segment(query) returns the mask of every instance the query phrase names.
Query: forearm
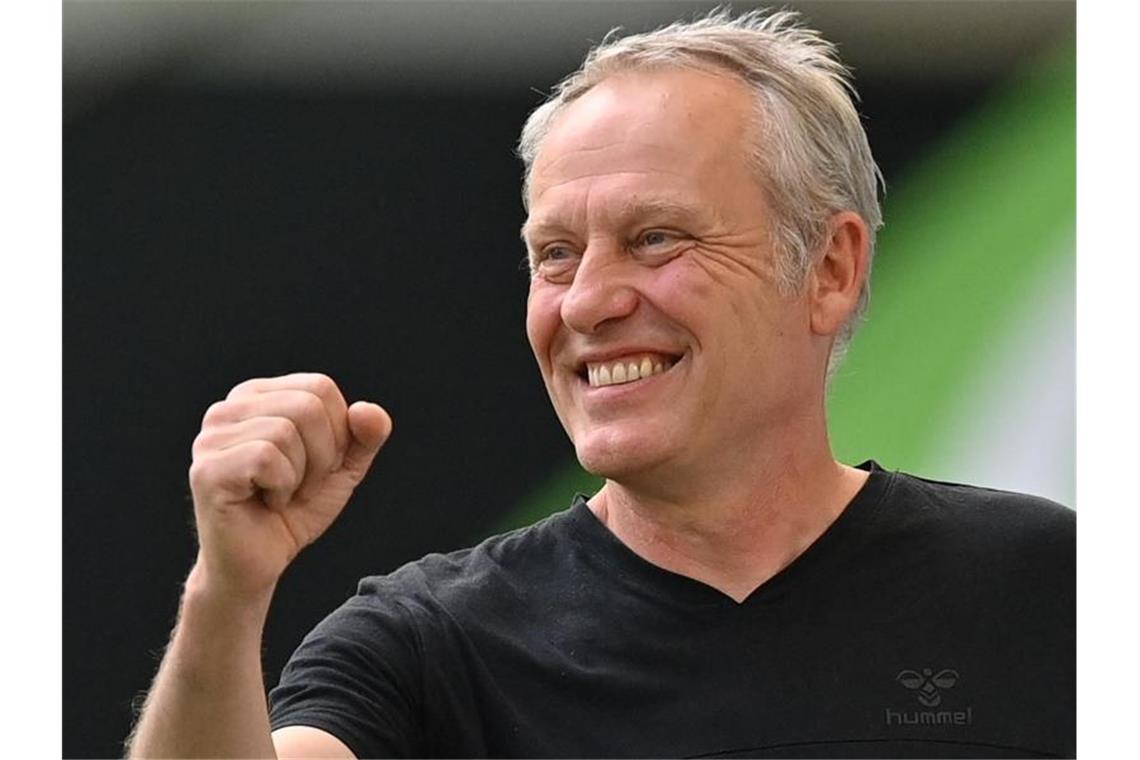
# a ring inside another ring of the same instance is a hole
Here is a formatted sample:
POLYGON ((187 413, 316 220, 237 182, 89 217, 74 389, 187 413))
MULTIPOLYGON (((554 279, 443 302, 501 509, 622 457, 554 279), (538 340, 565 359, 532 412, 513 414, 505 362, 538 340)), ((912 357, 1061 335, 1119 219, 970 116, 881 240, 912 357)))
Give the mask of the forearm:
POLYGON ((185 757, 274 757, 261 664, 261 640, 270 597, 239 603, 212 589, 198 564, 188 578, 175 631, 129 745, 129 758, 185 757))

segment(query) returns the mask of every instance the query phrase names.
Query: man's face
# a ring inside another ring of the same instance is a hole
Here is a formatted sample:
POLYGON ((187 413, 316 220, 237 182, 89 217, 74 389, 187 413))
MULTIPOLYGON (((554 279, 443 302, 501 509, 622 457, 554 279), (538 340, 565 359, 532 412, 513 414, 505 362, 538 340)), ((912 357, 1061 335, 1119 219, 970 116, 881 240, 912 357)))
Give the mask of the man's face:
POLYGON ((536 159, 532 172, 526 238, 536 270, 528 298, 527 333, 552 401, 585 469, 617 480, 645 476, 660 480, 739 466, 771 452, 768 446, 806 417, 810 406, 821 398, 826 346, 811 334, 806 300, 777 293, 768 207, 744 157, 752 122, 752 96, 735 78, 679 69, 624 73, 608 78, 571 104, 556 120, 536 159))

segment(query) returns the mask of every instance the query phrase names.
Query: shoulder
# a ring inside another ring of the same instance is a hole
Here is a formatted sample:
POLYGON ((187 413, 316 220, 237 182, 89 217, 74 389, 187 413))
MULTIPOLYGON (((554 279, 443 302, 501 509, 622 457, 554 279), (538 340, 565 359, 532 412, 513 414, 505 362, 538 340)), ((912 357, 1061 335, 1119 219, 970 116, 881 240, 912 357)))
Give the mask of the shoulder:
POLYGON ((370 576, 360 581, 356 598, 366 605, 372 599, 388 605, 395 603, 414 619, 422 613, 433 615, 442 608, 452 611, 460 607, 517 603, 539 589, 558 583, 568 562, 574 546, 571 509, 553 514, 530 526, 489 537, 473 546, 456 551, 431 553, 386 575, 370 576))
POLYGON ((1068 658, 1075 622, 1076 566, 1075 511, 1037 496, 960 483, 946 482, 895 472, 858 540, 852 542, 847 575, 841 579, 841 588, 854 587, 853 595, 873 589, 873 600, 895 614, 938 624, 942 632, 961 641, 975 641, 972 625, 992 648, 995 642, 1034 639, 1038 648, 1068 658))
POLYGON ((1058 503, 1039 496, 962 483, 935 480, 897 471, 894 475, 894 482, 890 500, 901 515, 917 520, 938 523, 995 536, 1018 537, 1075 536, 1076 511, 1058 503))
POLYGON ((1058 579, 1075 573, 1076 515, 1074 510, 1042 497, 980 486, 935 480, 896 471, 892 476, 891 487, 883 501, 883 527, 886 533, 926 556, 939 557, 967 573, 1017 569, 1020 573, 1042 571, 1058 579))
MULTIPOLYGON (((431 553, 388 574, 366 576, 359 581, 356 593, 325 617, 308 635, 297 653, 334 648, 359 661, 382 661, 410 666, 424 658, 426 649, 436 649, 439 640, 453 641, 459 631, 516 621, 526 616, 534 598, 547 598, 566 554, 563 545, 571 541, 566 512, 555 514, 531 526, 489 538, 472 547, 446 553, 431 553)), ((410 669, 404 677, 415 677, 410 669)))

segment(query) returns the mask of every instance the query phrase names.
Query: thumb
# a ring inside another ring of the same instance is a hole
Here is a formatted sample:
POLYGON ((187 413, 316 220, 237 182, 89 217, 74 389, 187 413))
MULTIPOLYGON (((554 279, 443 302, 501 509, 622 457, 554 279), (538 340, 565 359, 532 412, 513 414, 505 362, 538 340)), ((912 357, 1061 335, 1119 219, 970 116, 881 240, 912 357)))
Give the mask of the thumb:
POLYGON ((391 434, 393 425, 390 415, 376 403, 357 401, 348 408, 348 423, 352 438, 344 457, 342 470, 348 473, 358 482, 364 477, 377 453, 391 434))

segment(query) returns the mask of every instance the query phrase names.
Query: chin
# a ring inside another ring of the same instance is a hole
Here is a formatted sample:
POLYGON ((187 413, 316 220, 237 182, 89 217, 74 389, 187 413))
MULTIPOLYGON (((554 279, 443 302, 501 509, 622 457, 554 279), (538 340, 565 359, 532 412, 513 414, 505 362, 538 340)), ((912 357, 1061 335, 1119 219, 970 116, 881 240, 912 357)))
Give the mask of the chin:
POLYGON ((644 434, 621 434, 625 431, 595 430, 586 435, 576 436, 574 441, 577 458, 583 469, 594 475, 616 481, 621 481, 652 470, 669 459, 668 452, 660 439, 651 440, 644 434))

